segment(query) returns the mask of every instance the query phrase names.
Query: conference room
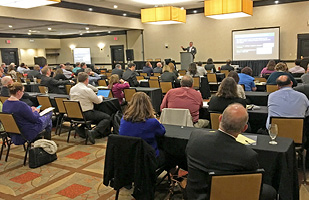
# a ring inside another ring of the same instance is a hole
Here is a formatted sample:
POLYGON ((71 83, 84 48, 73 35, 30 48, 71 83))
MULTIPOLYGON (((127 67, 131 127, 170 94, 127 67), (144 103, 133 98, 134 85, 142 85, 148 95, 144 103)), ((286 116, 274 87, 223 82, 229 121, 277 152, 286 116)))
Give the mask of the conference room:
MULTIPOLYGON (((245 145, 257 153, 260 167, 264 169, 262 182, 272 186, 278 193, 278 199, 307 199, 309 188, 304 183, 303 167, 301 157, 296 151, 293 139, 277 136, 277 145, 269 145, 270 136, 259 134, 258 130, 265 127, 268 114, 267 102, 271 93, 266 91, 266 84, 260 79, 260 73, 270 60, 286 63, 289 70, 295 66, 294 60, 309 56, 306 44, 308 40, 308 1, 291 1, 285 0, 275 1, 263 0, 250 2, 254 5, 247 17, 224 19, 216 19, 208 12, 215 12, 210 8, 217 8, 215 2, 190 0, 184 1, 157 1, 154 5, 152 1, 134 0, 120 1, 112 0, 63 0, 59 3, 29 8, 18 8, 0 5, 0 47, 1 55, 0 62, 9 65, 15 62, 16 68, 24 62, 31 70, 37 63, 42 67, 46 64, 55 71, 62 64, 67 64, 74 68, 77 62, 84 62, 97 73, 106 84, 100 82, 95 85, 99 90, 108 89, 111 73, 117 63, 125 71, 129 63, 136 63, 135 71, 143 77, 138 87, 132 87, 135 91, 146 93, 159 121, 161 111, 160 107, 166 93, 161 87, 150 87, 151 80, 159 80, 158 76, 149 76, 141 74, 148 60, 154 69, 159 61, 164 65, 173 62, 180 82, 188 70, 190 62, 202 62, 204 66, 211 57, 217 73, 206 73, 214 74, 217 80, 212 82, 207 75, 199 77, 195 89, 201 93, 204 105, 199 111, 199 118, 212 122, 207 103, 216 93, 220 84, 227 75, 220 69, 229 58, 236 71, 247 66, 252 69, 252 75, 256 80, 257 91, 245 91, 247 105, 254 104, 248 110, 250 129, 249 138, 257 142, 253 145, 245 145), (156 24, 154 16, 155 8, 173 13, 172 24, 156 24)), ((70 122, 59 116, 67 115, 65 108, 57 105, 57 101, 70 98, 70 86, 61 86, 62 94, 54 94, 40 89, 41 84, 19 76, 27 94, 33 98, 35 107, 42 105, 41 110, 51 106, 55 107, 54 114, 55 122, 50 136, 57 146, 57 160, 33 169, 29 167, 29 158, 24 166, 25 151, 21 146, 12 144, 7 160, 8 145, 3 145, 2 158, 0 162, 0 176, 3 180, 0 185, 0 199, 26 198, 38 198, 115 199, 118 190, 110 185, 103 184, 103 177, 110 146, 108 137, 96 138, 93 145, 72 130, 69 137, 70 122)), ((181 168, 177 173, 187 178, 186 148, 190 135, 197 128, 164 124, 166 132, 165 137, 157 139, 159 148, 173 156, 171 160, 181 168)), ((171 196, 168 177, 155 188, 154 199, 165 199, 170 194, 172 199, 183 199, 182 181, 175 180, 173 175, 172 181, 175 192, 171 196)), ((107 113, 112 121, 117 112, 127 105, 121 105, 118 99, 108 96, 102 103, 94 105, 94 109, 107 113)), ((121 187, 118 199, 131 199, 135 188, 121 187)), ((244 1, 235 1, 230 4, 239 5, 244 1)), ((216 130, 210 126, 204 130, 211 131, 216 130)), ((77 75, 72 80, 77 84, 77 75)), ((299 85, 303 84, 298 76, 299 85)), ((222 13, 217 13, 220 18, 222 13)))

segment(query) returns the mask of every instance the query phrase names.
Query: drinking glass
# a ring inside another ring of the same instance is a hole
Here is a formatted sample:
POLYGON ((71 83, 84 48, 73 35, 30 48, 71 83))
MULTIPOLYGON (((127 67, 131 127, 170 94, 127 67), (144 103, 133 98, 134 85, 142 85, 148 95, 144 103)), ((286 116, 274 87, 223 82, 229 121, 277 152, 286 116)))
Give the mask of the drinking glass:
POLYGON ((36 84, 37 82, 37 78, 33 78, 34 83, 36 84))
POLYGON ((271 139, 271 142, 270 140, 269 144, 276 145, 277 143, 275 140, 276 136, 277 138, 278 132, 278 128, 277 124, 270 124, 268 128, 268 132, 271 139))
POLYGON ((48 87, 45 87, 45 94, 48 95, 48 87))

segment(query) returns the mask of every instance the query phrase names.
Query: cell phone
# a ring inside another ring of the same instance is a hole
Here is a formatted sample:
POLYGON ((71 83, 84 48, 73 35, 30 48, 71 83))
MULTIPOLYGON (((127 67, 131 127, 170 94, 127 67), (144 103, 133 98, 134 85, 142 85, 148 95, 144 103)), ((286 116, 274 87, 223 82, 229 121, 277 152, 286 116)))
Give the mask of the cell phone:
POLYGON ((42 105, 39 105, 39 106, 35 108, 38 109, 42 107, 42 105))

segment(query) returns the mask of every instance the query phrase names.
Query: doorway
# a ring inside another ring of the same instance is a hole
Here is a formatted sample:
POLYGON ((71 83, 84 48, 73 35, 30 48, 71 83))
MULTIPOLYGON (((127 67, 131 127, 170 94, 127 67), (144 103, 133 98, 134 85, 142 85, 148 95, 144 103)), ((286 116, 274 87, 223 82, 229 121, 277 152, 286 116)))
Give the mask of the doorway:
POLYGON ((1 54, 2 62, 6 64, 7 65, 9 65, 11 63, 15 63, 17 67, 18 66, 19 66, 18 52, 18 48, 1 48, 0 51, 1 49, 1 54))
POLYGON ((116 64, 121 64, 123 70, 124 68, 124 45, 112 45, 110 46, 111 52, 111 57, 112 69, 114 69, 116 64))
POLYGON ((297 52, 297 58, 300 59, 302 55, 304 57, 309 57, 309 34, 298 34, 297 37, 298 37, 297 52))

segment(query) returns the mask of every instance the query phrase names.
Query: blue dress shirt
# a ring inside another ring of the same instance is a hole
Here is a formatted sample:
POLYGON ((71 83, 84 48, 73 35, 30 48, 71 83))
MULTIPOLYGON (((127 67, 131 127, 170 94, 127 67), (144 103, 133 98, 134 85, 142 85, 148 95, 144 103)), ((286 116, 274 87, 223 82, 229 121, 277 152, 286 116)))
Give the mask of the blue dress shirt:
POLYGON ((256 87, 254 82, 254 78, 253 77, 243 73, 240 73, 238 74, 239 78, 239 82, 238 84, 242 85, 242 83, 245 87, 245 91, 252 91, 252 88, 256 87))

